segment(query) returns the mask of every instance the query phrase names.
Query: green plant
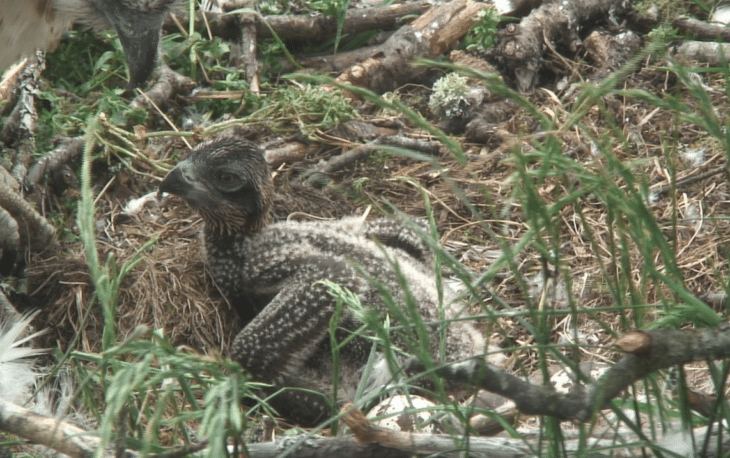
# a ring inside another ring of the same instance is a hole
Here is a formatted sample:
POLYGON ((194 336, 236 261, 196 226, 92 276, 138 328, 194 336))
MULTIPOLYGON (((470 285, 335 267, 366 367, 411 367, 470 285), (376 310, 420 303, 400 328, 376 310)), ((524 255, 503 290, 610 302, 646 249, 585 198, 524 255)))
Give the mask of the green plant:
POLYGON ((496 8, 487 7, 479 10, 476 20, 476 24, 472 26, 464 40, 465 48, 469 50, 477 49, 486 50, 491 49, 497 42, 497 28, 501 20, 496 8))
POLYGON ((342 35, 342 31, 347 11, 349 7, 349 0, 316 0, 311 3, 311 7, 313 10, 321 12, 326 17, 335 17, 337 27, 334 42, 334 51, 336 54, 342 35))
POLYGON ((305 135, 312 138, 317 130, 328 130, 344 122, 359 117, 357 112, 339 90, 326 90, 321 87, 313 85, 298 85, 286 86, 282 85, 273 91, 262 103, 262 107, 250 114, 248 118, 248 122, 261 121, 270 121, 279 129, 290 129, 292 124, 305 135))

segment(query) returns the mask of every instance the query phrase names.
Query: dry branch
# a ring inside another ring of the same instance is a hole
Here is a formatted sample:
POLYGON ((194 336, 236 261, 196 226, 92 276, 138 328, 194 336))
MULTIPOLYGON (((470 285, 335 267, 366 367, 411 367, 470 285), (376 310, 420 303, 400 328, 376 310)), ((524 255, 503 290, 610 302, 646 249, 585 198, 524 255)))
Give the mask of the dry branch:
MULTIPOLYGON (((29 410, 0 399, 0 429, 24 438, 36 443, 45 445, 73 458, 92 458, 101 445, 98 435, 92 434, 70 423, 36 414, 29 410)), ((110 451, 101 455, 104 458, 116 456, 110 451)))
MULTIPOLYGON (((488 365, 480 358, 438 369, 438 373, 448 379, 472 384, 513 399, 523 413, 551 415, 561 419, 585 420, 633 382, 657 370, 693 361, 726 358, 730 356, 730 324, 725 323, 713 329, 633 331, 617 341, 619 347, 632 351, 595 382, 585 387, 576 386, 574 391, 566 394, 557 393, 552 388, 537 386, 488 365)), ((343 419, 355 435, 326 438, 311 436, 289 437, 275 443, 251 444, 247 451, 250 458, 269 458, 296 450, 296 456, 303 458, 315 458, 332 456, 397 458, 435 454, 442 456, 463 456, 463 451, 474 457, 530 457, 533 449, 523 440, 469 437, 461 443, 453 436, 410 433, 373 426, 358 409, 348 405, 343 408, 343 419)), ((42 444, 47 445, 73 457, 89 457, 100 444, 99 439, 72 425, 30 413, 25 409, 0 401, 0 428, 42 444)), ((407 364, 407 371, 423 370, 422 364, 413 358, 407 364)), ((587 445, 591 447, 616 445, 609 440, 598 440, 587 445)), ((584 440, 573 444, 566 441, 566 450, 576 447, 586 447, 584 440)))
MULTIPOLYGON (((303 40, 324 41, 332 38, 336 32, 337 25, 335 17, 326 17, 319 13, 313 13, 306 15, 279 15, 259 16, 256 21, 256 35, 260 38, 271 38, 271 31, 263 22, 267 23, 278 37, 284 40, 303 40)), ((392 30, 400 26, 405 22, 402 18, 406 16, 420 15, 427 11, 432 5, 427 2, 412 2, 408 3, 360 9, 351 9, 346 13, 342 34, 355 34, 373 29, 392 30)), ((240 35, 240 25, 235 16, 212 12, 199 12, 196 18, 196 28, 204 27, 203 20, 204 13, 212 35, 227 39, 237 39, 240 35)), ((171 22, 164 25, 168 31, 177 31, 176 26, 171 22)))
MULTIPOLYGON (((420 15, 427 11, 432 5, 427 2, 414 2, 363 9, 350 9, 346 14, 342 30, 342 34, 354 34, 373 29, 392 30, 402 25, 404 16, 420 15)), ((263 18, 280 38, 288 40, 293 39, 304 39, 316 41, 324 41, 332 38, 336 32, 336 19, 332 17, 325 17, 318 13, 305 16, 295 16, 287 15, 267 16, 263 18)), ((271 33, 265 25, 257 21, 257 32, 259 37, 266 38, 271 37, 271 33)))
POLYGON ((510 24, 500 32, 500 41, 496 48, 497 52, 504 61, 510 77, 514 78, 518 91, 527 92, 534 90, 543 61, 543 54, 546 49, 546 42, 560 44, 572 52, 576 51, 580 42, 578 32, 586 23, 606 16, 622 0, 575 0, 570 2, 556 1, 545 4, 534 10, 518 24, 510 24))
MULTIPOLYGON (((102 442, 98 434, 89 432, 71 423, 37 414, 25 408, 0 399, 0 429, 31 441, 48 447, 73 458, 89 458, 93 457, 110 458, 133 458, 139 455, 135 451, 110 447, 99 453, 102 442)), ((206 448, 207 442, 172 449, 162 454, 156 455, 147 455, 151 458, 181 458, 206 448)))
MULTIPOLYGON (((534 385, 505 371, 491 366, 479 358, 456 364, 438 368, 437 373, 447 379, 467 383, 501 395, 513 400, 522 413, 534 415, 550 415, 562 420, 587 421, 593 413, 605 407, 609 401, 634 382, 658 370, 694 361, 721 359, 730 357, 730 324, 726 323, 712 329, 634 331, 616 343, 634 352, 626 355, 595 382, 585 386, 576 386, 574 391, 566 394, 558 393, 550 387, 534 385)), ((412 372, 424 371, 424 366, 415 358, 406 363, 406 370, 412 372)))
POLYGON ((235 10, 242 10, 233 16, 237 22, 237 29, 239 32, 233 40, 235 46, 232 47, 232 60, 235 66, 243 69, 247 81, 253 94, 260 91, 258 76, 258 72, 259 66, 257 58, 257 36, 256 29, 257 15, 253 12, 255 8, 255 3, 251 0, 220 0, 219 5, 222 10, 228 12, 232 12, 235 10))
POLYGON ((267 148, 265 151, 265 159, 271 169, 274 170, 285 163, 292 163, 297 162, 305 158, 307 155, 312 154, 316 151, 317 147, 312 147, 300 142, 293 141, 274 148, 267 148))
POLYGON ((434 156, 438 154, 442 146, 440 142, 415 139, 413 139, 400 135, 394 135, 390 136, 384 136, 358 146, 335 157, 307 172, 302 178, 309 184, 323 185, 329 182, 332 175, 343 170, 364 159, 377 150, 379 145, 386 146, 392 146, 422 152, 429 155, 434 156))
POLYGON ((411 81, 425 70, 411 66, 412 61, 419 57, 436 57, 452 49, 459 39, 463 37, 474 23, 477 12, 490 6, 469 0, 453 0, 448 3, 435 6, 410 24, 402 27, 384 43, 369 50, 358 52, 358 60, 368 54, 367 59, 350 67, 337 78, 338 83, 364 87, 376 92, 381 93, 393 90, 405 83, 411 81))
MULTIPOLYGON (((407 433, 374 426, 367 421, 361 411, 345 406, 343 419, 356 434, 328 438, 311 435, 302 435, 285 437, 275 442, 251 444, 246 447, 247 456, 251 458, 273 458, 283 456, 295 456, 299 458, 327 458, 335 456, 345 456, 349 458, 406 458, 431 456, 435 453, 444 457, 461 457, 465 456, 485 458, 525 458, 535 456, 529 444, 520 439, 470 437, 459 444, 458 438, 450 435, 407 433)), ((66 422, 35 414, 26 409, 0 400, 0 429, 54 449, 74 458, 88 458, 95 456, 106 458, 116 457, 114 451, 110 449, 96 455, 97 451, 102 444, 98 436, 66 422)), ((156 457, 165 458, 180 456, 200 450, 206 444, 202 444, 174 450, 156 457)), ((589 447, 615 446, 615 442, 608 440, 590 440, 589 447)), ((585 445, 584 441, 565 441, 566 450, 575 450, 585 445)), ((126 449, 121 457, 130 458, 137 456, 136 452, 126 449)))
POLYGON ((691 18, 677 18, 672 23, 673 26, 682 32, 690 33, 696 40, 705 41, 717 41, 726 42, 730 41, 730 30, 725 25, 713 24, 691 18))
POLYGON ((726 43, 695 41, 686 41, 674 48, 672 53, 674 57, 680 57, 692 59, 699 62, 707 63, 709 66, 718 67, 726 65, 730 60, 730 44, 726 43))
POLYGON ((373 141, 356 147, 333 158, 323 165, 318 167, 308 173, 303 177, 308 184, 324 185, 329 181, 331 175, 359 161, 368 156, 377 150, 377 142, 373 141))

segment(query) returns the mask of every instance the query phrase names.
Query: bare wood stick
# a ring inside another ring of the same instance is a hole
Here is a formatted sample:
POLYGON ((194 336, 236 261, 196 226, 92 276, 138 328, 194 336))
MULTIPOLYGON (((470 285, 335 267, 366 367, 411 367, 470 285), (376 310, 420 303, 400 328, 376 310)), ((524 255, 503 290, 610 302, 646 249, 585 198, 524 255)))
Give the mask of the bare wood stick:
POLYGON ((337 78, 338 83, 368 88, 376 92, 381 93, 394 89, 418 76, 425 69, 413 67, 410 62, 419 57, 435 57, 452 49, 460 38, 464 36, 473 24, 479 11, 490 6, 470 0, 453 0, 448 3, 435 6, 418 18, 410 25, 403 26, 382 45, 371 48, 369 58, 350 67, 337 78))
POLYGON ((330 180, 330 176, 335 173, 343 170, 364 159, 377 150, 379 145, 395 146, 415 151, 419 151, 429 155, 436 156, 439 152, 442 146, 439 142, 423 140, 413 139, 400 135, 393 135, 391 136, 383 136, 367 143, 363 144, 332 158, 325 163, 308 172, 304 175, 304 179, 308 184, 324 185, 330 180))
MULTIPOLYGON (((101 444, 99 437, 69 423, 36 414, 29 410, 0 399, 0 429, 1 429, 39 444, 43 444, 71 457, 76 458, 92 458, 101 444)), ((108 453, 101 456, 112 458, 114 454, 108 453)))
MULTIPOLYGON (((423 434, 398 431, 372 425, 359 410, 348 404, 343 409, 343 420, 355 434, 328 438, 310 435, 288 436, 278 441, 248 445, 246 450, 249 458, 272 458, 282 456, 295 456, 299 458, 322 458, 334 456, 346 456, 350 458, 400 458, 434 456, 459 457, 467 456, 477 458, 525 458, 534 456, 535 446, 524 439, 463 437, 442 434, 423 434)), ((99 438, 71 424, 32 413, 26 409, 0 400, 0 429, 55 449, 74 458, 90 458, 97 455, 106 458, 114 457, 113 450, 97 453, 101 443, 99 438)), ((576 440, 567 440, 564 444, 566 451, 574 451, 591 447, 616 447, 615 439, 591 439, 587 441, 583 438, 576 440)), ((206 443, 175 449, 158 456, 166 458, 182 456, 202 449, 206 443)), ((122 458, 134 458, 137 453, 126 449, 122 458)), ((624 442, 635 442, 638 437, 621 437, 624 442)))
POLYGON ((719 67, 725 65, 730 59, 730 44, 726 43, 695 41, 685 41, 673 49, 672 54, 675 57, 683 57, 695 60, 699 62, 704 62, 711 66, 719 67))
POLYGON ((265 150, 265 159, 271 169, 275 169, 284 163, 289 162, 295 162, 299 161, 316 150, 316 145, 314 148, 303 143, 294 141, 286 143, 283 145, 278 147, 265 150))
POLYGON ((713 24, 691 18, 679 18, 672 22, 673 26, 681 31, 691 33, 696 40, 705 41, 719 41, 726 42, 730 41, 730 30, 723 24, 713 24))
MULTIPOLYGON (((320 12, 307 15, 271 15, 258 18, 256 22, 256 33, 259 38, 271 38, 271 33, 269 29, 263 22, 267 23, 281 39, 288 40, 306 39, 316 41, 323 41, 332 37, 336 31, 337 24, 335 17, 325 17, 320 12)), ((351 9, 346 13, 343 29, 343 34, 354 34, 373 29, 392 30, 406 23, 404 16, 420 15, 427 11, 432 5, 427 2, 410 2, 407 3, 360 9, 351 9)), ((211 32, 215 36, 228 39, 237 39, 240 33, 238 21, 234 16, 211 12, 199 12, 196 18, 196 28, 202 27, 204 13, 209 23, 211 32)), ((167 31, 178 31, 173 21, 166 21, 164 27, 167 31)), ((188 20, 182 16, 182 23, 188 20)))
POLYGON ((656 185, 651 185, 650 190, 658 194, 662 194, 669 191, 675 187, 686 186, 705 179, 720 173, 727 173, 727 167, 723 166, 719 166, 711 169, 706 170, 697 174, 679 179, 674 184, 656 185))
MULTIPOLYGON (((257 58, 257 39, 256 24, 257 20, 255 12, 245 13, 240 15, 241 41, 241 55, 240 60, 245 72, 246 78, 250 86, 251 91, 257 94, 260 92, 259 79, 259 66, 257 58)), ((255 1, 251 1, 244 2, 248 8, 252 10, 255 8, 255 1)))
POLYGON ((341 154, 335 157, 322 166, 312 171, 305 175, 306 183, 313 184, 322 185, 326 183, 330 180, 330 175, 345 168, 366 157, 376 151, 377 142, 369 142, 341 154))

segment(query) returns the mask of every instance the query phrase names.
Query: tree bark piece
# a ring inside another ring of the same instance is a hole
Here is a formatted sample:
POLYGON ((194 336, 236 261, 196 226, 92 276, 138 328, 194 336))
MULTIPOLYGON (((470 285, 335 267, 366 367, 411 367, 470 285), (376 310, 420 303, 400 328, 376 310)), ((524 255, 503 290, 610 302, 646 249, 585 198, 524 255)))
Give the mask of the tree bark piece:
POLYGON ((510 77, 514 78, 517 89, 521 92, 531 92, 537 83, 538 74, 542 66, 542 57, 546 47, 544 42, 560 43, 572 52, 576 51, 580 42, 577 30, 586 23, 607 16, 610 10, 623 0, 580 0, 564 1, 560 0, 547 3, 534 10, 518 24, 510 24, 501 32, 496 51, 504 61, 510 77))
MULTIPOLYGON (((45 59, 43 53, 39 51, 31 58, 27 64, 23 65, 17 77, 18 99, 13 110, 0 131, 0 140, 8 145, 21 143, 25 140, 32 139, 35 134, 38 115, 34 104, 36 95, 39 93, 38 82, 40 75, 45 68, 45 59)), ((24 172, 22 176, 15 176, 21 182, 24 176, 24 172)))

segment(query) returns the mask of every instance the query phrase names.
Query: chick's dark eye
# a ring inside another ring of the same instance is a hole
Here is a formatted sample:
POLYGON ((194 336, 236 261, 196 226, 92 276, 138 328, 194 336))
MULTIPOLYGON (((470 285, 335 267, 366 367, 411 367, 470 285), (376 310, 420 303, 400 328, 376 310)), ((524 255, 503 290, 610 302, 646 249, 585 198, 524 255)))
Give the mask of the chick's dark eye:
POLYGON ((218 181, 222 184, 226 185, 230 185, 234 183, 236 179, 235 175, 231 173, 223 172, 218 175, 218 181))

